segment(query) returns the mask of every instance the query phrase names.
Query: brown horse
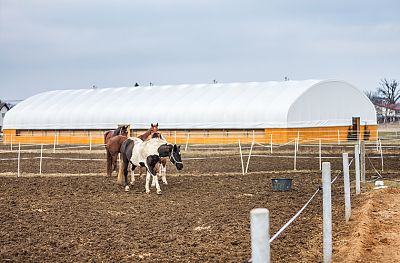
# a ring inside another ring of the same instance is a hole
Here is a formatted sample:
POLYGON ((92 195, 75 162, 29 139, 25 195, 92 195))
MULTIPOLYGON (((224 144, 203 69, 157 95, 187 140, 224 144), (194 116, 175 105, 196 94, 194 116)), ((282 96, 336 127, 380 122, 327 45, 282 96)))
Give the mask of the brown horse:
POLYGON ((115 130, 110 130, 105 132, 104 135, 104 144, 107 145, 107 142, 113 137, 119 135, 123 135, 127 136, 128 134, 128 125, 124 125, 124 126, 119 127, 115 130))
POLYGON ((106 144, 107 162, 107 176, 111 176, 113 171, 117 171, 117 159, 122 143, 129 138, 125 135, 118 135, 111 137, 106 144))
POLYGON ((158 132, 158 123, 155 124, 151 123, 151 127, 143 134, 137 137, 143 141, 145 141, 151 138, 153 134, 158 132))

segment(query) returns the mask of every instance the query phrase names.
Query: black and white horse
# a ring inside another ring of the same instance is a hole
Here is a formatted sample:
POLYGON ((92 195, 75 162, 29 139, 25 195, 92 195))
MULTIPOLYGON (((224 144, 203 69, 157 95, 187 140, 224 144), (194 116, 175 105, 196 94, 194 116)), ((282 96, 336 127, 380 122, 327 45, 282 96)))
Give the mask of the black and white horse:
POLYGON ((176 166, 177 170, 183 170, 183 165, 180 150, 180 146, 173 144, 169 144, 165 139, 156 137, 146 141, 143 141, 137 138, 128 138, 121 146, 120 152, 121 154, 121 161, 117 181, 125 186, 125 191, 129 191, 128 176, 128 166, 130 162, 132 166, 131 184, 134 184, 134 169, 138 166, 146 167, 146 182, 145 187, 146 193, 150 193, 150 180, 152 176, 157 190, 157 194, 161 194, 161 189, 156 176, 155 168, 159 163, 161 157, 168 157, 171 162, 176 166))

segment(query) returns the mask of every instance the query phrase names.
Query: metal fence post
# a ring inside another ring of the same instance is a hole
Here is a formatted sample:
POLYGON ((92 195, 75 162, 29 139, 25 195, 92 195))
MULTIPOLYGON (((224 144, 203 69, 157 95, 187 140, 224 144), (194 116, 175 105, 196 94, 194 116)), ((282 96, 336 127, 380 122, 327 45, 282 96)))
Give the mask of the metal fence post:
POLYGON ((356 182, 356 194, 360 194, 361 190, 360 185, 360 159, 359 150, 359 146, 357 143, 355 146, 354 156, 355 154, 355 164, 356 182))

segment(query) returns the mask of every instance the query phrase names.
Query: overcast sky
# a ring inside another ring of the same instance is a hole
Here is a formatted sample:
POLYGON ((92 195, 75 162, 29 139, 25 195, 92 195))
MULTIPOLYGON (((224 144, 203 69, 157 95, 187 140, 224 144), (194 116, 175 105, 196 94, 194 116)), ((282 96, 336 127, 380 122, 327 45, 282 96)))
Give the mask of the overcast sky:
POLYGON ((78 89, 96 87, 109 87, 132 86, 136 81, 141 85, 156 84, 212 83, 215 78, 218 82, 238 82, 283 80, 286 75, 292 80, 311 79, 340 79, 350 82, 362 90, 374 90, 382 78, 400 79, 400 0, 361 1, 343 0, 328 1, 278 0, 274 1, 264 0, 197 0, 143 0, 139 1, 105 0, 0 0, 0 99, 12 100, 23 99, 43 91, 59 89, 78 89))

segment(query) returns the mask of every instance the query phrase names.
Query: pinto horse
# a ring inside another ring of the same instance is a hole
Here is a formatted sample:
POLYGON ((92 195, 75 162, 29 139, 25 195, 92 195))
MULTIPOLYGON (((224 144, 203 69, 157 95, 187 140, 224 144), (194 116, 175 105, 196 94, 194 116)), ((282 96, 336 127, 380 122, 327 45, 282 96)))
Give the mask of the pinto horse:
POLYGON ((109 140, 113 137, 119 135, 123 135, 127 136, 128 134, 128 125, 124 125, 119 127, 115 130, 110 130, 105 132, 104 135, 104 144, 106 145, 109 140))
POLYGON ((111 137, 106 144, 107 162, 107 176, 111 176, 113 171, 116 171, 117 163, 117 159, 122 143, 129 138, 125 135, 117 135, 112 137, 111 137))
MULTIPOLYGON (((150 140, 144 141, 137 138, 129 138, 122 143, 120 151, 121 153, 121 163, 118 174, 118 183, 125 185, 125 191, 129 191, 128 176, 128 164, 132 163, 132 169, 131 184, 134 184, 134 175, 133 170, 138 166, 146 167, 147 171, 145 189, 146 193, 150 193, 150 180, 151 176, 156 177, 155 168, 159 162, 161 157, 168 157, 171 162, 176 166, 177 170, 183 170, 183 165, 179 146, 175 144, 170 144, 165 140, 161 138, 151 138, 150 140)), ((157 194, 161 194, 161 189, 157 179, 155 181, 157 194)))

